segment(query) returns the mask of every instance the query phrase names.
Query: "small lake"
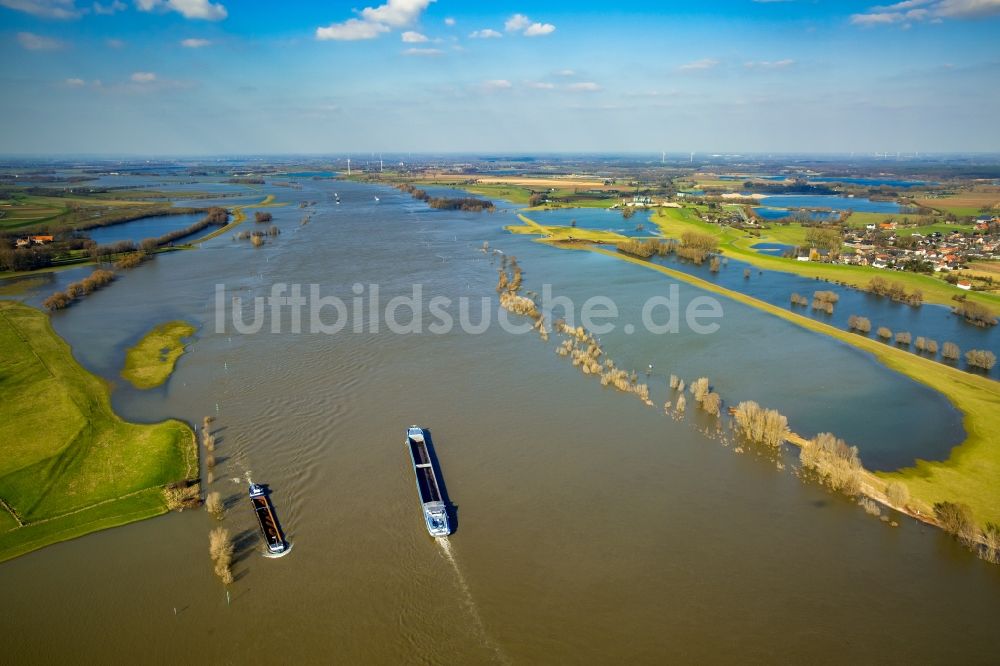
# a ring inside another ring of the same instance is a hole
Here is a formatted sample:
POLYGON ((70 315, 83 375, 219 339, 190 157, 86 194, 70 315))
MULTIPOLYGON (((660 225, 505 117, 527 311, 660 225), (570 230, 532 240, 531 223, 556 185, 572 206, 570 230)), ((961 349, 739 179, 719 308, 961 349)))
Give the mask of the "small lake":
POLYGON ((890 201, 875 201, 865 198, 857 198, 828 195, 774 195, 765 197, 759 201, 764 207, 779 208, 829 209, 836 211, 849 211, 895 214, 904 212, 902 207, 898 203, 890 201))
POLYGON ((751 246, 751 248, 761 253, 764 253, 776 255, 782 255, 795 249, 795 246, 791 245, 776 243, 758 243, 751 246))
POLYGON ((822 182, 867 185, 876 187, 881 186, 900 187, 904 188, 934 184, 927 181, 911 180, 903 180, 892 178, 841 177, 822 176, 820 177, 811 177, 807 180, 811 182, 822 182))
MULTIPOLYGON (((934 184, 928 181, 914 180, 905 180, 888 177, 884 178, 872 177, 846 177, 822 176, 809 176, 804 179, 811 183, 838 183, 862 185, 866 185, 875 187, 884 185, 894 187, 911 187, 934 184)), ((794 180, 801 177, 794 175, 777 175, 758 177, 762 180, 778 182, 794 180)))
POLYGON ((300 172, 291 172, 280 174, 281 176, 295 178, 331 178, 336 174, 331 171, 302 171, 300 172))
POLYGON ((203 213, 147 217, 120 224, 94 228, 79 233, 87 236, 100 245, 104 245, 124 241, 130 241, 138 243, 147 238, 155 238, 190 226, 205 217, 203 213))

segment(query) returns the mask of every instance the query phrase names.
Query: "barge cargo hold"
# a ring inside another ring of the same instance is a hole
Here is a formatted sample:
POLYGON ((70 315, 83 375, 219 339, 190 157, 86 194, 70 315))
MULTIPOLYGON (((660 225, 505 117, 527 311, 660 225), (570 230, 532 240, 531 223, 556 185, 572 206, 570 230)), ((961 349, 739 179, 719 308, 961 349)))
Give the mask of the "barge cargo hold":
POLYGON ((262 485, 251 483, 249 489, 249 496, 254 509, 269 556, 276 557, 286 554, 291 546, 286 542, 276 517, 273 506, 267 491, 262 485))
POLYGON ((416 478, 416 484, 426 526, 432 537, 447 537, 451 532, 447 511, 429 453, 423 429, 417 426, 410 426, 407 431, 407 444, 416 478))

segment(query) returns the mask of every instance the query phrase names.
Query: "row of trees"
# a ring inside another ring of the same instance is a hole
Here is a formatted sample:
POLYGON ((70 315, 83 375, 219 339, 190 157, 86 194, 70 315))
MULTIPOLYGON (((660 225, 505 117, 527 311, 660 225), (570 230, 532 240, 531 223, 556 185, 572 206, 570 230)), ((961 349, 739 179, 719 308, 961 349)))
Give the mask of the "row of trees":
POLYGON ((897 281, 889 281, 881 277, 874 277, 868 282, 867 291, 879 296, 887 296, 898 302, 902 302, 912 306, 920 306, 923 302, 923 295, 921 290, 917 289, 908 294, 904 284, 897 281))
POLYGON ((850 496, 854 496, 861 492, 864 471, 860 461, 857 447, 849 446, 842 440, 830 433, 821 433, 803 445, 800 451, 800 461, 804 468, 814 471, 822 481, 835 490, 850 496))
POLYGON ((43 301, 43 306, 52 311, 66 308, 78 299, 90 294, 113 281, 115 277, 115 272, 98 268, 89 276, 79 281, 69 284, 65 291, 56 292, 43 301))
POLYGON ((734 417, 738 432, 751 442, 762 444, 774 448, 780 446, 787 438, 790 432, 788 427, 787 418, 775 410, 762 408, 759 404, 753 401, 745 401, 739 403, 733 411, 734 417))
POLYGON ((140 250, 122 256, 119 260, 114 263, 114 270, 127 270, 135 267, 142 263, 148 256, 145 251, 140 250))
MULTIPOLYGON (((627 239, 616 244, 618 251, 645 259, 655 255, 664 256, 672 254, 700 265, 717 250, 716 236, 695 232, 685 232, 682 236, 680 243, 674 240, 652 239, 641 240, 637 239, 627 239)), ((718 272, 722 262, 717 256, 713 256, 710 265, 712 272, 718 272)))
POLYGON ((717 237, 713 235, 699 232, 687 231, 682 234, 680 246, 676 247, 676 253, 679 257, 690 260, 699 265, 711 254, 716 252, 718 247, 717 237))
MULTIPOLYGON (((228 530, 222 526, 218 526, 209 531, 209 552, 213 565, 213 571, 226 586, 234 581, 232 566, 235 547, 228 530)), ((214 419, 210 416, 205 416, 202 423, 201 436, 208 484, 214 483, 214 471, 215 461, 214 452, 216 444, 216 437, 211 431, 211 424, 214 419)), ((219 492, 214 491, 207 493, 205 500, 205 507, 208 513, 221 522, 225 516, 225 506, 219 492)))
MULTIPOLYGON (((228 223, 229 213, 227 209, 219 207, 212 207, 208 212, 204 218, 185 228, 165 234, 153 240, 157 247, 168 245, 179 239, 192 235, 210 226, 223 226, 228 223)), ((142 241, 144 248, 150 239, 142 241)))
POLYGON ((677 241, 653 239, 640 240, 635 238, 622 241, 616 244, 616 248, 620 252, 641 258, 646 259, 654 255, 665 256, 670 254, 677 250, 677 241))
POLYGON ((966 321, 980 327, 994 326, 998 323, 997 319, 988 308, 980 304, 964 300, 956 305, 953 309, 954 313, 965 318, 966 321))
POLYGON ((424 190, 407 183, 403 183, 396 186, 400 191, 408 193, 415 199, 426 202, 431 208, 447 210, 459 210, 479 212, 485 210, 492 211, 496 208, 492 201, 471 197, 460 198, 432 197, 424 190))
POLYGON ((993 563, 1000 563, 1000 525, 988 522, 982 530, 976 525, 971 508, 964 504, 946 501, 942 501, 934 504, 933 508, 935 517, 942 528, 957 538, 968 547, 976 551, 984 559, 993 563))
MULTIPOLYGON (((965 353, 966 362, 970 367, 979 368, 988 371, 996 365, 996 355, 990 350, 971 350, 965 353)), ((865 334, 871 332, 871 323, 868 318, 855 315, 851 315, 848 320, 848 326, 850 330, 865 334)), ((938 344, 936 340, 918 336, 914 344, 916 351, 936 355, 938 351, 938 344)), ((957 361, 961 356, 961 350, 957 344, 949 341, 944 343, 940 350, 942 358, 949 361, 957 361)), ((901 346, 910 347, 913 338, 909 332, 903 331, 895 333, 895 343, 901 346)), ((888 327, 882 326, 877 329, 877 336, 886 341, 893 340, 893 332, 888 327)), ((793 305, 795 301, 796 294, 793 294, 793 305)))
POLYGON ((475 212, 492 211, 496 208, 492 201, 472 197, 456 198, 451 198, 439 197, 437 198, 431 198, 427 203, 432 208, 444 210, 458 210, 475 212))

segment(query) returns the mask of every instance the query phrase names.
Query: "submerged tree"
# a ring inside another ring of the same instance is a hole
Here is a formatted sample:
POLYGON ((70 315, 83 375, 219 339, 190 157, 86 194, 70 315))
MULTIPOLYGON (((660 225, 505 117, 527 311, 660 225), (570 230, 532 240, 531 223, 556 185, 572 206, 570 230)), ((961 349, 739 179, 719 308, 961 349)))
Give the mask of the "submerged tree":
POLYGON ((971 350, 966 353, 966 361, 970 367, 977 367, 988 371, 993 368, 996 362, 996 356, 992 351, 986 350, 971 350))
POLYGON ((209 532, 209 546, 210 556, 213 562, 215 574, 227 585, 232 583, 234 579, 231 569, 234 548, 227 529, 223 527, 216 527, 209 532))
POLYGON ((701 403, 709 391, 709 380, 705 377, 701 377, 690 384, 690 391, 697 402, 701 403))
POLYGON ((205 501, 206 510, 219 521, 224 517, 224 505, 219 492, 214 491, 207 494, 205 501))
POLYGON ((814 471, 833 489, 851 496, 856 495, 861 491, 863 472, 857 448, 849 446, 842 440, 829 433, 821 433, 801 447, 800 460, 803 466, 814 471))
POLYGON ((772 447, 778 447, 786 440, 789 433, 787 418, 775 410, 762 408, 756 402, 750 401, 739 402, 734 411, 734 417, 739 432, 749 441, 766 445, 772 447))
POLYGON ((721 397, 713 391, 711 391, 706 394, 701 402, 702 409, 712 416, 719 416, 721 404, 721 397))

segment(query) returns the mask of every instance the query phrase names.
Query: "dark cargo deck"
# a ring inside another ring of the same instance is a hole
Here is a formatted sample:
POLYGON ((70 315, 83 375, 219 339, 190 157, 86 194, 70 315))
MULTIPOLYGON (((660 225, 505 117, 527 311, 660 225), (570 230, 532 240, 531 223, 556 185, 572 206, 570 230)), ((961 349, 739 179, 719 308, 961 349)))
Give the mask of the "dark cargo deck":
POLYGON ((279 527, 268 496, 251 497, 251 499, 262 533, 269 546, 284 546, 284 541, 283 535, 279 527))
POLYGON ((422 503, 443 501, 441 495, 425 441, 408 438, 412 456, 415 466, 415 472, 422 503))

